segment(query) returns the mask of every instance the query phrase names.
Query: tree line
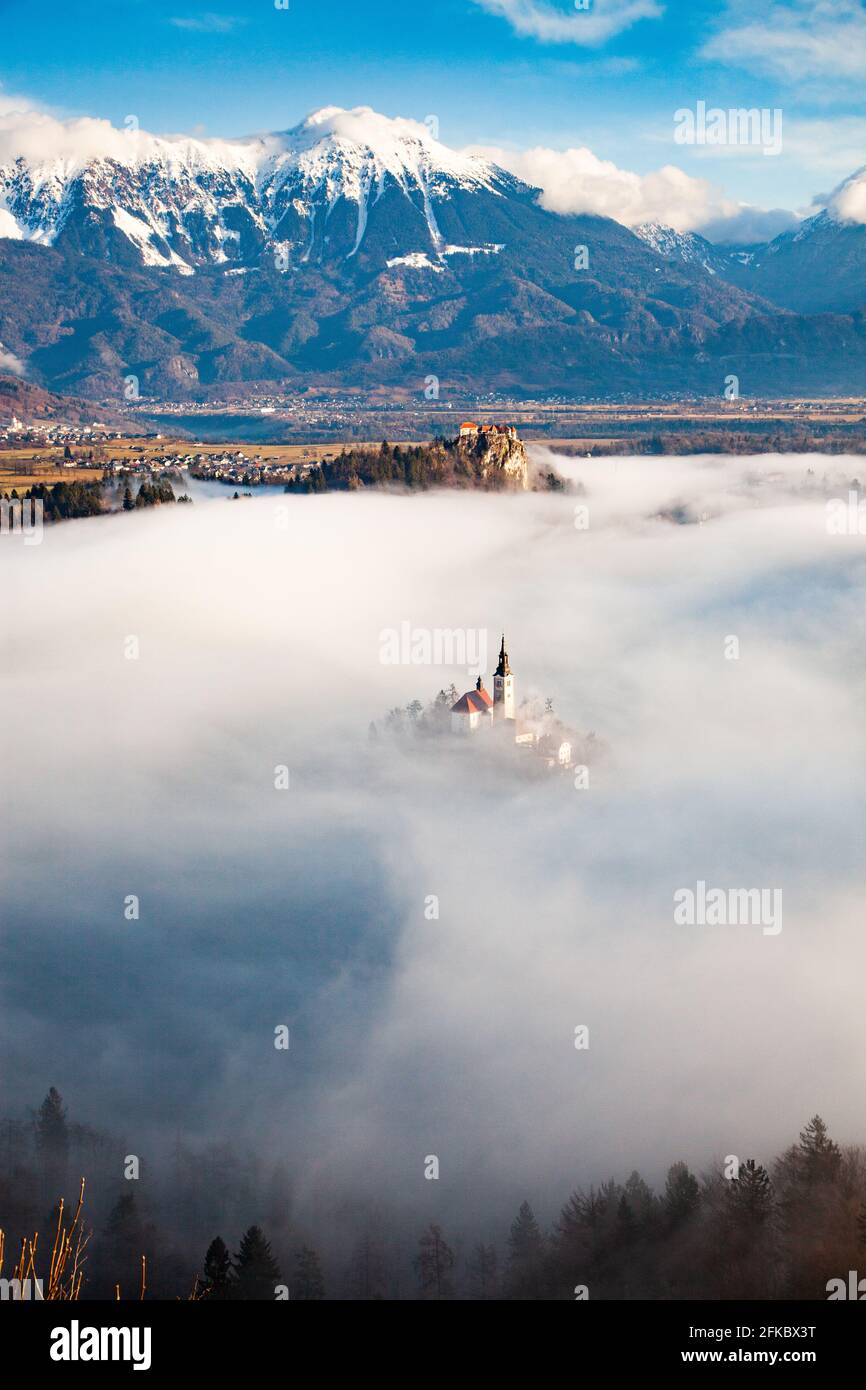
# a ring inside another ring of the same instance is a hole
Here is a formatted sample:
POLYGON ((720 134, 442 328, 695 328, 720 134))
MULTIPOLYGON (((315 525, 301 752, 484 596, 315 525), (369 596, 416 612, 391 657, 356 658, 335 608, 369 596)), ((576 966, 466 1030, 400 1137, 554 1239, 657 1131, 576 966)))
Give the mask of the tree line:
POLYGON ((54 1087, 29 1119, 0 1123, 0 1224, 10 1249, 25 1235, 56 1229, 59 1195, 75 1186, 84 1163, 95 1173, 96 1201, 82 1296, 92 1298, 136 1297, 142 1256, 146 1257, 150 1298, 209 1298, 215 1301, 357 1299, 504 1300, 643 1299, 827 1299, 829 1281, 846 1277, 852 1268, 866 1275, 866 1147, 837 1145, 818 1114, 805 1125, 796 1141, 772 1162, 730 1157, 699 1176, 680 1160, 671 1165, 658 1192, 635 1169, 625 1181, 614 1179, 572 1191, 547 1229, 526 1197, 498 1243, 493 1232, 480 1239, 437 1220, 413 1231, 404 1221, 396 1226, 378 1209, 353 1207, 352 1222, 343 1214, 338 1232, 318 1233, 294 1222, 288 1174, 264 1176, 253 1164, 237 1164, 225 1150, 177 1158, 161 1182, 137 1185, 117 1179, 125 1144, 68 1119, 63 1099, 54 1087), (220 1233, 200 1239, 216 1210, 242 1233, 233 1254, 220 1233))
MULTIPOLYGON (((99 481, 63 481, 53 484, 35 484, 24 492, 21 499, 16 488, 3 496, 6 501, 31 499, 42 503, 44 521, 56 521, 101 515, 116 508, 106 496, 104 483, 99 481)), ((125 483, 119 509, 127 511, 179 501, 188 503, 191 499, 186 495, 176 498, 172 485, 167 479, 144 480, 134 493, 129 481, 125 483)))
POLYGON ((345 447, 336 458, 313 467, 305 474, 286 483, 285 492, 306 493, 353 490, 363 486, 405 488, 411 490, 424 490, 435 487, 493 488, 504 487, 507 481, 501 471, 483 464, 485 449, 483 441, 467 443, 438 436, 428 443, 400 445, 383 440, 378 449, 345 447))

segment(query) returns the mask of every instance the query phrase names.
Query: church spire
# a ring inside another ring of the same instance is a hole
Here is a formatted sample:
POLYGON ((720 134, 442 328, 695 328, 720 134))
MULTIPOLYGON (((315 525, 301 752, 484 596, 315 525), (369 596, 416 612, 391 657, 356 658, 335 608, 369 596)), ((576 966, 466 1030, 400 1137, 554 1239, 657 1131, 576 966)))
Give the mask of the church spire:
POLYGON ((505 647, 504 631, 502 637, 501 648, 499 656, 499 663, 496 669, 495 675, 502 677, 508 676, 512 674, 507 653, 505 647))

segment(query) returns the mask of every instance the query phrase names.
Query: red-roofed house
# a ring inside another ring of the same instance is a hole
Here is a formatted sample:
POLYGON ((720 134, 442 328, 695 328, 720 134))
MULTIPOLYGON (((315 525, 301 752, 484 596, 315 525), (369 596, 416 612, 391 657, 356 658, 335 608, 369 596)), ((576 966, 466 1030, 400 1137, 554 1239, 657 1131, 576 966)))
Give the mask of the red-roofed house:
POLYGON ((482 727, 493 726, 493 699, 483 687, 482 678, 479 676, 474 690, 467 692, 451 708, 451 726, 454 733, 469 734, 482 727))

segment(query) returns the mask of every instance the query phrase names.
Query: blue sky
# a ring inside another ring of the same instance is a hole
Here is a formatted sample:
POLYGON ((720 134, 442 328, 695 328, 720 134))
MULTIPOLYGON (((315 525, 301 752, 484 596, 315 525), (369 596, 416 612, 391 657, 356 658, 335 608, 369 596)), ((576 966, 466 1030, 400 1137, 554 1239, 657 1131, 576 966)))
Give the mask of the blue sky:
POLYGON ((316 107, 369 105, 390 115, 438 116, 442 140, 452 145, 480 144, 507 148, 588 146, 596 156, 641 174, 673 162, 693 176, 710 179, 734 198, 763 206, 803 207, 866 161, 866 119, 862 99, 866 69, 866 12, 859 0, 761 0, 592 0, 589 14, 576 13, 574 0, 436 0, 436 4, 375 0, 290 0, 288 11, 269 0, 63 0, 0 0, 0 84, 61 115, 98 115, 119 124, 132 112, 149 131, 228 135, 287 128, 316 107), (673 112, 701 100, 711 105, 782 108, 786 128, 783 155, 768 159, 758 150, 714 151, 675 145, 673 112))

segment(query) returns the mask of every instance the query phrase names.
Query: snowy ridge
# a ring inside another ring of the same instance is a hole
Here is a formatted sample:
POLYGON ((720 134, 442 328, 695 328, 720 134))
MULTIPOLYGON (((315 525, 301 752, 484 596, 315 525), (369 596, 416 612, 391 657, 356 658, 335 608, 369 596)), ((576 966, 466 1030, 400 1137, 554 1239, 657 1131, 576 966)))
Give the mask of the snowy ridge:
POLYGON ((372 208, 393 188, 421 209, 436 258, 448 252, 437 221, 436 206, 461 191, 481 190, 500 198, 516 186, 513 177, 479 156, 459 154, 436 140, 426 126, 410 120, 387 118, 363 106, 350 111, 328 106, 289 131, 237 141, 158 137, 139 131, 119 131, 104 122, 47 123, 44 157, 23 156, 14 150, 14 129, 0 121, 0 235, 50 245, 73 230, 88 252, 110 260, 117 236, 143 265, 178 268, 254 259, 280 240, 296 246, 299 261, 312 259, 323 228, 341 202, 356 206, 352 243, 341 252, 349 260, 363 248, 372 208))
POLYGON ((660 255, 668 259, 678 259, 689 264, 699 264, 711 274, 717 274, 717 252, 710 242, 696 233, 680 233, 668 226, 650 221, 633 228, 636 235, 660 255))

